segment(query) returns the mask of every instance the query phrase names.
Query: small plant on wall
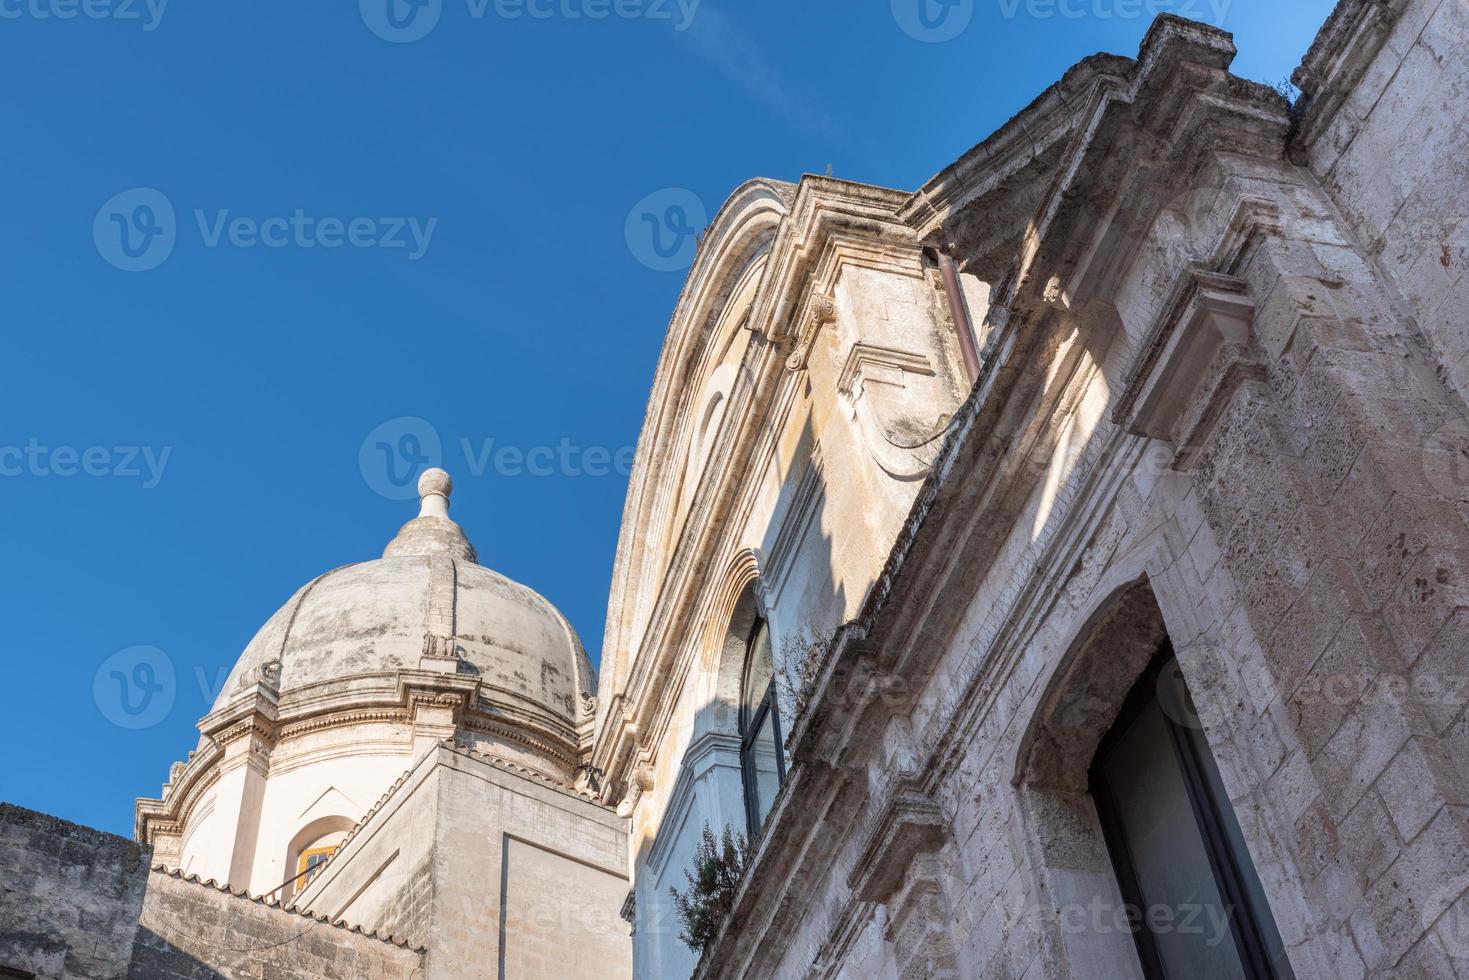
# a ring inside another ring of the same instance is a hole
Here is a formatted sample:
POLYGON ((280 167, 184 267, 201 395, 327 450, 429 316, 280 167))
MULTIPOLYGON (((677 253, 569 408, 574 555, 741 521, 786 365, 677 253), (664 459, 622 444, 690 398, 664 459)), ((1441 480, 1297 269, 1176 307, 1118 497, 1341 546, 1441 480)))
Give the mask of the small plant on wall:
POLYGON ((689 887, 685 893, 670 887, 675 913, 682 928, 680 940, 694 952, 701 955, 717 936, 722 924, 732 908, 737 890, 749 861, 749 845, 743 834, 734 834, 727 825, 718 841, 706 822, 695 852, 693 867, 684 871, 689 887))

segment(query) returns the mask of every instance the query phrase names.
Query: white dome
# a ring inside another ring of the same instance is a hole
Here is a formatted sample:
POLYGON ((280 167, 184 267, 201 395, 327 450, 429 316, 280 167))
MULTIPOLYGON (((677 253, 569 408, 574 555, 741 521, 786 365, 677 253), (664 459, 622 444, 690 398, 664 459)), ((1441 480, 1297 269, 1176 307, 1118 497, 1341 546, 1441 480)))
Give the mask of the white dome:
POLYGON ((242 690, 267 675, 282 696, 319 683, 416 670, 425 654, 457 658, 454 672, 479 678, 483 696, 498 707, 537 713, 546 710, 575 726, 582 696, 594 694, 597 683, 587 655, 569 622, 550 602, 532 590, 478 564, 472 547, 447 513, 448 476, 432 470, 420 482, 425 512, 402 528, 381 559, 345 566, 322 576, 303 587, 272 616, 248 644, 215 703, 216 710, 228 705, 242 690))

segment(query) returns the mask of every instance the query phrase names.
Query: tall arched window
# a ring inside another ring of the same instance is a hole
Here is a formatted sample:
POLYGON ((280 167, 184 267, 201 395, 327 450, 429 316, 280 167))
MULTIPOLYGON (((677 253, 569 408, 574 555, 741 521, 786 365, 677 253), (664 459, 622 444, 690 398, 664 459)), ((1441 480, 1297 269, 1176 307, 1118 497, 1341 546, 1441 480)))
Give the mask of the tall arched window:
POLYGON ((783 739, 777 711, 772 647, 768 625, 763 618, 756 620, 747 643, 740 714, 741 758, 749 835, 753 838, 759 830, 785 778, 785 768, 782 749, 783 739))
POLYGON ((1091 789, 1114 865, 1145 976, 1150 980, 1289 980, 1293 977, 1275 921, 1171 648, 1166 647, 1134 691, 1096 755, 1091 774, 1091 789))

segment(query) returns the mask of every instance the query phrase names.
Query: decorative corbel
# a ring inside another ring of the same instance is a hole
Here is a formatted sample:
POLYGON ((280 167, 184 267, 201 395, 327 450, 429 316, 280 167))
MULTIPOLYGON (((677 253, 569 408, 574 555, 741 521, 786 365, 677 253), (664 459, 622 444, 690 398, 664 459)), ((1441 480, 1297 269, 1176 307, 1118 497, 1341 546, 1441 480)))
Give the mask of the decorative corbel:
POLYGON ((623 799, 618 806, 617 813, 618 817, 626 818, 631 816, 640 798, 643 794, 652 790, 654 783, 654 773, 652 767, 647 764, 640 764, 635 767, 628 780, 626 791, 623 799))
POLYGON ((419 667, 423 670, 439 673, 457 674, 461 661, 456 641, 453 637, 426 632, 421 653, 419 667))
POLYGON ((790 371, 800 371, 805 369, 810 353, 823 326, 836 320, 836 303, 832 296, 824 294, 814 294, 808 303, 805 314, 802 318, 802 328, 792 352, 787 359, 786 366, 790 371))
POLYGON ((457 734, 461 716, 478 697, 479 681, 467 676, 422 670, 399 672, 399 695, 406 710, 410 725, 415 760, 444 741, 454 739, 457 734))

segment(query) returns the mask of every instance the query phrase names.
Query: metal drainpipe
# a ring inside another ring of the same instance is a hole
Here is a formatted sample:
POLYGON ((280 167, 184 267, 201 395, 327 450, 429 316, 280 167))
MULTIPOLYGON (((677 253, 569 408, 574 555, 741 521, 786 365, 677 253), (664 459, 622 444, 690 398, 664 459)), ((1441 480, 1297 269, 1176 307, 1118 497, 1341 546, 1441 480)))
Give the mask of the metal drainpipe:
POLYGON ((981 364, 970 314, 962 293, 957 268, 951 256, 935 248, 934 252, 941 275, 948 303, 957 334, 969 383, 973 385, 979 378, 981 364))

